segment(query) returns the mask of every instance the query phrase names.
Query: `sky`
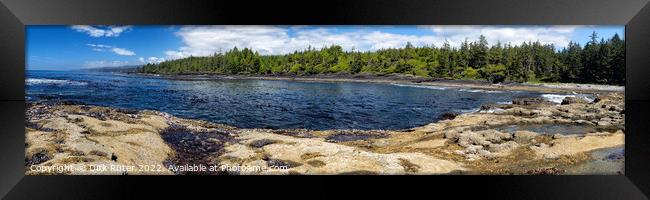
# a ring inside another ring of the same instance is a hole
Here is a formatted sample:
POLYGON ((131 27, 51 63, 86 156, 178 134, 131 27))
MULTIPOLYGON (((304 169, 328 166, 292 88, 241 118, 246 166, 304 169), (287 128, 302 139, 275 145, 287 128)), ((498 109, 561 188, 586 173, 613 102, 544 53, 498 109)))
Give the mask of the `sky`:
POLYGON ((441 46, 446 40, 452 47, 457 47, 466 39, 471 42, 476 40, 483 34, 490 45, 509 43, 516 46, 523 42, 536 41, 546 44, 553 44, 558 50, 566 46, 571 41, 584 45, 590 40, 589 36, 595 31, 599 37, 607 39, 617 34, 624 39, 624 26, 401 26, 227 26, 90 26, 86 25, 64 26, 47 26, 31 25, 26 27, 26 61, 28 70, 70 70, 103 67, 111 67, 140 65, 148 63, 154 63, 191 56, 204 56, 226 51, 234 47, 242 48, 246 47, 251 48, 263 55, 272 55, 285 54, 310 48, 319 48, 332 45, 341 45, 345 51, 372 51, 388 48, 402 48, 409 42, 416 46, 441 46))

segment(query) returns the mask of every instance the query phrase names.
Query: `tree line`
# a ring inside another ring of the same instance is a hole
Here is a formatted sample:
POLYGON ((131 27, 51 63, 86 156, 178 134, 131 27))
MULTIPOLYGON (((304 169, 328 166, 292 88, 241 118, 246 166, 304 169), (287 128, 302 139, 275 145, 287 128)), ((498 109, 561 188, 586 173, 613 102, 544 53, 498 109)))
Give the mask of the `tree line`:
POLYGON ((552 44, 543 44, 539 42, 527 42, 517 45, 498 43, 490 46, 482 34, 476 41, 470 42, 466 40, 458 47, 452 47, 447 41, 441 47, 429 46, 417 47, 408 42, 404 48, 389 48, 370 52, 344 51, 341 46, 335 45, 319 49, 310 47, 305 50, 283 55, 262 55, 248 48, 240 49, 236 47, 223 53, 219 52, 210 56, 198 57, 193 56, 154 64, 145 64, 139 71, 143 73, 172 74, 281 75, 304 76, 319 74, 335 74, 339 73, 352 74, 364 73, 371 74, 407 74, 426 77, 458 79, 484 79, 496 82, 504 81, 529 82, 563 82, 609 84, 623 85, 625 81, 625 41, 616 34, 609 39, 599 38, 594 31, 584 46, 572 41, 565 47, 558 49, 552 44))

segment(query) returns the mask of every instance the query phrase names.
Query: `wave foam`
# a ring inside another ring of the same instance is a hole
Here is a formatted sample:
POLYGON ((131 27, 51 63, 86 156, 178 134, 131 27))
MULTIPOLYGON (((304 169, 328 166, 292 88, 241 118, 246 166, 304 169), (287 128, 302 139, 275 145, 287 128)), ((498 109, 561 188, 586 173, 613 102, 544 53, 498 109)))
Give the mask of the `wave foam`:
POLYGON ((542 94, 541 96, 546 99, 552 102, 559 104, 567 97, 573 97, 582 98, 587 101, 590 102, 591 102, 595 99, 593 96, 586 94, 572 94, 568 95, 556 94, 542 94))
POLYGON ((472 89, 459 89, 459 91, 467 92, 482 93, 503 93, 503 91, 491 90, 472 89))
POLYGON ((399 86, 404 87, 410 87, 421 88, 430 89, 441 90, 445 90, 449 88, 443 87, 434 86, 418 85, 402 84, 392 83, 391 85, 399 86))
POLYGON ((26 80, 26 84, 29 85, 75 85, 80 86, 87 85, 87 83, 78 81, 65 80, 49 79, 29 78, 27 79, 26 80))

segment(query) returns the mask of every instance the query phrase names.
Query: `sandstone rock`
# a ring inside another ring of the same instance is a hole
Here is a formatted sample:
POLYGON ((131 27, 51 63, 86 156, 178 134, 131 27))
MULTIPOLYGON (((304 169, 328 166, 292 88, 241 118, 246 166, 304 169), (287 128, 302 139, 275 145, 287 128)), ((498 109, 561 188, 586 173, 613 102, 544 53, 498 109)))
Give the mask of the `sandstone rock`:
POLYGON ((549 147, 549 145, 545 143, 541 143, 537 145, 536 146, 536 147, 545 148, 549 147))
POLYGON ((483 157, 489 158, 496 157, 497 155, 487 150, 480 150, 478 151, 478 155, 479 155, 483 157))
POLYGON ((611 123, 608 121, 604 121, 605 120, 601 121, 598 121, 597 124, 599 126, 611 126, 611 123))
POLYGON ((538 133, 533 132, 529 131, 516 131, 514 134, 514 141, 518 143, 526 143, 531 142, 537 135, 538 137, 538 133))
POLYGON ((458 136, 462 133, 453 130, 449 130, 444 132, 444 136, 445 138, 457 140, 460 137, 458 136))
POLYGON ((481 158, 480 155, 474 154, 466 154, 465 157, 467 161, 472 161, 477 160, 481 158))
POLYGON ((483 146, 479 145, 470 145, 466 147, 465 152, 467 154, 476 154, 481 150, 483 150, 483 146))
POLYGON ((468 133, 464 133, 460 134, 458 142, 460 146, 467 147, 471 145, 489 145, 491 142, 487 140, 486 139, 481 133, 475 132, 466 132, 468 133))
POLYGON ((619 146, 624 144, 624 134, 620 131, 616 133, 596 133, 584 136, 585 137, 577 137, 573 136, 556 139, 550 142, 554 145, 550 146, 542 143, 538 147, 532 146, 531 147, 539 157, 548 158, 556 158, 562 155, 572 155, 583 152, 591 151, 597 149, 619 146))
POLYGON ((512 138, 512 134, 510 133, 497 131, 495 130, 489 130, 483 132, 483 137, 486 138, 484 139, 493 143, 499 143, 503 141, 504 140, 508 140, 512 138))
POLYGON ((490 144, 489 147, 489 151, 497 153, 501 153, 508 152, 518 147, 520 145, 516 142, 512 141, 508 141, 500 144, 490 144))
POLYGON ((226 153, 218 158, 220 163, 232 166, 242 166, 263 167, 270 164, 279 165, 290 163, 289 170, 274 169, 259 171, 244 171, 240 174, 288 174, 292 173, 305 174, 333 174, 352 173, 364 171, 374 174, 432 174, 449 173, 456 170, 465 170, 461 165, 451 161, 439 159, 425 154, 413 152, 403 153, 378 153, 336 143, 329 143, 320 138, 302 138, 257 131, 242 132, 237 137, 238 142, 250 144, 255 141, 266 140, 279 141, 271 145, 266 145, 258 149, 246 145, 230 144, 226 145, 226 153), (305 153, 319 156, 305 156, 305 153), (268 162, 258 162, 264 158, 268 162), (239 151, 248 153, 238 153, 239 151), (236 146, 238 148, 230 148, 236 146))

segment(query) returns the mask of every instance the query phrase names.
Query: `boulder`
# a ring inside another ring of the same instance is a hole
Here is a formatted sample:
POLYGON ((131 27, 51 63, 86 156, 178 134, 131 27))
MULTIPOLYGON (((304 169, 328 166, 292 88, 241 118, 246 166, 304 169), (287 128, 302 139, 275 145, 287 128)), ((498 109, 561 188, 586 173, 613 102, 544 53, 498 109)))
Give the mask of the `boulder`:
POLYGON ((455 118, 458 114, 454 113, 453 113, 448 112, 444 113, 440 116, 441 120, 451 120, 455 118))
POLYGON ((565 105, 579 103, 589 103, 584 98, 572 97, 566 97, 562 100, 561 105, 565 105))
POLYGON ((491 144, 491 142, 487 140, 486 139, 481 133, 473 132, 468 132, 459 135, 459 142, 458 142, 460 146, 467 147, 473 145, 483 145, 485 146, 491 144))
POLYGON ((444 137, 448 139, 455 140, 457 140, 463 132, 461 131, 456 130, 452 129, 453 130, 448 130, 444 132, 444 137))

